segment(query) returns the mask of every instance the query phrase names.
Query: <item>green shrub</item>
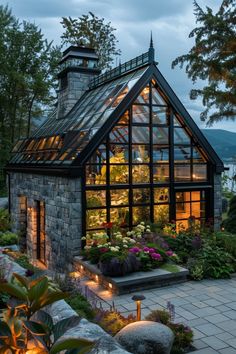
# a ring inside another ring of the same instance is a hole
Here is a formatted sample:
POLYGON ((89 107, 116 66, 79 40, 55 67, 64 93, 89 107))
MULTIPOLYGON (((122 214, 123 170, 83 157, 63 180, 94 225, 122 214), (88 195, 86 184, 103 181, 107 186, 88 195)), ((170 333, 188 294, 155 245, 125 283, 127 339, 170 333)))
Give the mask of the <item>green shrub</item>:
POLYGON ((18 243, 18 235, 14 233, 12 233, 8 231, 6 232, 5 232, 1 234, 0 235, 0 246, 4 246, 13 245, 18 243))
POLYGON ((162 310, 156 309, 158 310, 153 310, 145 319, 149 321, 152 321, 164 324, 164 325, 168 325, 171 319, 171 317, 168 311, 164 310, 162 310))
POLYGON ((232 197, 229 204, 229 208, 226 220, 224 220, 223 225, 227 231, 232 233, 236 233, 236 196, 235 196, 233 197, 232 197))
POLYGON ((20 265, 22 267, 26 269, 34 270, 36 268, 30 263, 29 258, 27 255, 23 254, 21 254, 21 255, 15 258, 14 261, 20 265))
POLYGON ((205 272, 205 266, 203 261, 198 259, 199 258, 190 258, 187 263, 187 267, 189 271, 189 273, 192 279, 197 280, 201 280, 204 278, 205 272))
POLYGON ((0 232, 4 232, 10 229, 10 217, 8 211, 5 209, 0 209, 0 232))
POLYGON ((96 316, 94 320, 97 323, 107 332, 112 335, 114 335, 127 325, 136 321, 136 317, 135 316, 131 314, 126 317, 120 314, 118 311, 114 310, 106 310, 98 308, 96 310, 96 316))
POLYGON ((212 245, 208 244, 210 245, 205 245, 201 252, 199 259, 203 262, 204 266, 204 277, 217 278, 215 279, 222 278, 229 278, 230 274, 234 272, 234 262, 235 262, 232 256, 222 248, 215 245, 212 245))
POLYGON ((217 232, 216 234, 215 232, 216 240, 217 244, 223 248, 228 252, 236 259, 236 235, 226 232, 217 232))
POLYGON ((76 294, 78 295, 74 295, 66 299, 67 303, 82 317, 87 318, 85 319, 91 320, 94 318, 95 314, 90 304, 82 294, 76 294))

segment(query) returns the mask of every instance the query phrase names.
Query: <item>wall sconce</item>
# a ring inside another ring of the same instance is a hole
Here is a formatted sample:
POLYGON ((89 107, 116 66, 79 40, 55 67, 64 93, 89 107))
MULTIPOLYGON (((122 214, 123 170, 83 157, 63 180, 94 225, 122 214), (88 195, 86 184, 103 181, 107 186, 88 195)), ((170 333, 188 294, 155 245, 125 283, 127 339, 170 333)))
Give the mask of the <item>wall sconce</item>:
POLYGON ((132 300, 136 302, 137 307, 136 314, 136 319, 137 321, 141 321, 141 301, 145 299, 145 296, 143 295, 134 295, 132 298, 132 300))
POLYGON ((95 275, 95 281, 98 282, 99 280, 99 279, 98 275, 95 275))

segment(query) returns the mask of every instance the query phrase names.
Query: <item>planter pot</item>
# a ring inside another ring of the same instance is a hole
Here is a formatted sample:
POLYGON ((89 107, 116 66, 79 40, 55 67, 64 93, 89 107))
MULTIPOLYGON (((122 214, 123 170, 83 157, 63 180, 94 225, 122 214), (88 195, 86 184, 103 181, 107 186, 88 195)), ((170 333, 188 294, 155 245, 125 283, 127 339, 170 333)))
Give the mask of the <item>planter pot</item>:
POLYGON ((115 257, 108 261, 104 262, 99 261, 99 267, 103 275, 108 276, 114 277, 123 276, 130 273, 137 271, 140 269, 140 263, 134 254, 130 254, 123 260, 121 260, 115 257))

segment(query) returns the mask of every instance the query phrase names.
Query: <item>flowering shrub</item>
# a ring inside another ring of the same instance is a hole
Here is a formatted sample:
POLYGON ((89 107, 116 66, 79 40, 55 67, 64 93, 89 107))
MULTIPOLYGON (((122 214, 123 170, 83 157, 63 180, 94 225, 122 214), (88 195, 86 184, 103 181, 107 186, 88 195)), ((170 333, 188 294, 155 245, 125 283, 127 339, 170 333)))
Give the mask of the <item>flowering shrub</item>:
POLYGON ((111 233, 110 239, 106 233, 98 233, 90 234, 82 239, 87 241, 83 254, 85 258, 96 264, 99 264, 102 272, 106 275, 121 275, 139 270, 150 270, 157 267, 166 260, 174 258, 175 254, 170 250, 168 244, 162 239, 157 240, 157 243, 148 244, 143 235, 151 232, 150 226, 146 225, 142 222, 132 230, 127 232, 125 236, 119 231, 111 233), (116 267, 118 274, 113 273, 116 267), (111 274, 111 268, 113 269, 111 274))

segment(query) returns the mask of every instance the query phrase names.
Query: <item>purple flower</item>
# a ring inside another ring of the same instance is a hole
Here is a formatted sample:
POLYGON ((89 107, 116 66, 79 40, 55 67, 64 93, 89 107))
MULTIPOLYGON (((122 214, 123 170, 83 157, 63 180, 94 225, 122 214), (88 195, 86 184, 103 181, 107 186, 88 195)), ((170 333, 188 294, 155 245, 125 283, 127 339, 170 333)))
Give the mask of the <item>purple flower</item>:
POLYGON ((166 255, 170 257, 173 255, 173 251, 169 250, 170 251, 166 251, 166 255))
POLYGON ((154 260, 161 260, 162 258, 160 254, 156 253, 152 253, 151 256, 154 260))
POLYGON ((156 252, 154 248, 149 248, 149 253, 155 253, 156 252))
POLYGON ((137 247, 132 247, 134 248, 130 248, 129 251, 129 252, 134 253, 139 253, 140 251, 141 250, 137 247))
POLYGON ((149 252, 150 251, 149 247, 144 247, 143 250, 145 252, 149 252))

